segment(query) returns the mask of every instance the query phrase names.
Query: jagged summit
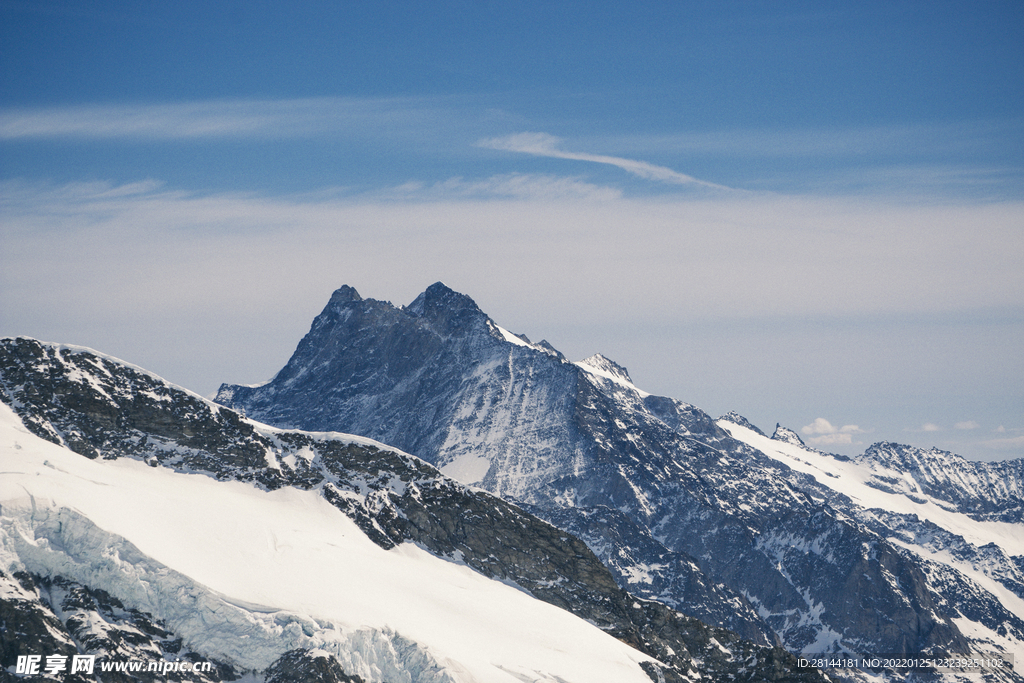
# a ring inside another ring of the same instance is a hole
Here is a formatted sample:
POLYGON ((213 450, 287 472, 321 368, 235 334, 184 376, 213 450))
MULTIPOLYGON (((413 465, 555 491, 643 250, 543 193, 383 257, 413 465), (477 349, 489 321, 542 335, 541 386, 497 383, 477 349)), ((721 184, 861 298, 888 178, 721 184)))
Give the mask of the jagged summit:
POLYGON ((409 305, 405 309, 417 315, 423 315, 431 310, 435 311, 444 308, 470 307, 479 310, 474 301, 469 297, 452 289, 439 280, 428 287, 409 305))
MULTIPOLYGON (((417 316, 436 317, 446 312, 465 311, 483 313, 479 307, 472 298, 452 289, 442 282, 438 281, 429 286, 408 305, 398 309, 417 316)), ((335 290, 325 308, 325 312, 329 309, 341 307, 347 304, 361 302, 365 300, 354 287, 346 284, 335 290)))
POLYGON ((361 301, 362 299, 356 289, 348 285, 344 285, 333 292, 328 305, 333 306, 341 305, 345 303, 361 301))
POLYGON ((474 329, 482 329, 488 319, 473 299, 466 295, 455 291, 440 281, 431 285, 410 304, 400 310, 429 321, 435 325, 439 333, 450 334, 465 332, 474 329))
POLYGON ((256 387, 224 384, 217 393, 218 402, 245 409, 248 415, 272 424, 336 432, 343 423, 357 433, 379 433, 394 437, 392 444, 411 453, 436 451, 445 441, 445 431, 457 413, 457 406, 447 400, 436 400, 429 410, 409 410, 409 405, 430 394, 455 392, 463 382, 470 381, 484 358, 487 365, 508 362, 509 353, 551 356, 536 345, 510 341, 469 296, 456 292, 440 281, 428 286, 409 306, 397 307, 389 302, 360 297, 351 286, 337 289, 283 369, 267 384, 256 387))
POLYGON ((724 420, 751 430, 763 436, 767 436, 767 435, 743 416, 731 410, 730 412, 720 417, 719 420, 724 420))
POLYGON ((884 441, 874 444, 852 460, 872 470, 874 485, 880 489, 897 491, 912 495, 927 495, 935 500, 944 501, 980 519, 1019 523, 1024 519, 1024 459, 1018 459, 987 463, 970 461, 954 453, 933 447, 928 449, 884 441), (893 476, 893 473, 908 473, 910 476, 893 476))
POLYGON ((580 364, 616 379, 623 380, 629 384, 633 383, 627 369, 623 366, 609 359, 601 353, 597 353, 581 361, 580 364))
MULTIPOLYGON (((887 488, 897 492, 885 499, 917 506, 932 480, 946 492, 977 473, 945 467, 927 482, 882 464, 934 461, 932 454, 877 453, 879 470, 846 478, 849 461, 807 448, 795 431, 777 425, 772 440, 748 428, 746 419, 732 413, 718 423, 698 408, 669 397, 650 395, 634 386, 625 368, 599 354, 573 364, 491 321, 471 299, 438 282, 404 309, 370 299, 348 302, 315 325, 288 365, 295 372, 264 387, 228 387, 217 400, 275 426, 362 434, 421 457, 455 479, 511 500, 583 539, 612 572, 619 585, 638 596, 652 598, 764 644, 780 642, 792 651, 818 652, 825 648, 869 648, 874 652, 915 653, 932 647, 959 652, 965 640, 953 619, 972 613, 968 632, 1012 633, 1007 649, 1024 640, 1024 628, 996 598, 969 588, 956 575, 928 573, 937 555, 921 545, 926 530, 917 523, 929 509, 907 508, 905 517, 882 518, 864 511, 887 488), (916 551, 890 542, 918 538, 916 551), (980 612, 974 594, 992 609, 980 612), (853 498, 841 489, 854 481, 853 498), (945 607, 956 602, 965 612, 945 607)), ((959 486, 964 495, 928 494, 948 511, 957 507, 977 516, 960 518, 948 533, 987 542, 991 536, 972 527, 977 522, 1019 523, 1021 487, 959 486)), ((1024 578, 1014 561, 991 552, 991 574, 1014 593, 1024 578)), ((1010 470, 992 471, 992 481, 1020 482, 1010 470)), ((973 557, 983 551, 966 548, 956 552, 973 557)))
POLYGON ((805 444, 796 432, 777 423, 775 430, 771 438, 774 440, 801 446, 805 446, 805 444))

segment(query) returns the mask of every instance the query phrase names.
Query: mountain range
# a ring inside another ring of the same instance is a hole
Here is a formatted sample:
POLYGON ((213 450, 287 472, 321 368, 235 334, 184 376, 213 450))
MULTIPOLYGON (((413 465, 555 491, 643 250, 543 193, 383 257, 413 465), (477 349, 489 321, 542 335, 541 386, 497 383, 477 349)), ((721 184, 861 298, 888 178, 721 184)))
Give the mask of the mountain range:
MULTIPOLYGON (((212 402, 125 362, 88 349, 21 338, 0 341, 0 470, 0 675, 10 680, 479 681, 818 681, 823 674, 799 665, 794 654, 846 653, 899 655, 990 652, 1024 656, 1024 460, 978 464, 945 452, 879 442, 855 459, 817 451, 779 425, 770 437, 735 412, 717 419, 680 400, 648 394, 634 385, 626 369, 599 354, 574 363, 550 345, 498 327, 470 298, 437 282, 406 307, 362 297, 351 287, 338 288, 281 372, 261 386, 223 385, 212 402), (32 678, 17 673, 18 656, 93 653, 99 661, 191 662, 201 673, 104 671, 93 679, 70 673, 32 678)), ((986 680, 1024 680, 1010 669, 985 672, 986 680)), ((842 676, 874 680, 869 673, 846 671, 842 676)))
POLYGON ((456 482, 422 460, 370 439, 334 432, 284 430, 257 423, 136 367, 88 349, 18 338, 0 342, 2 480, 0 484, 0 674, 5 680, 122 681, 421 681, 425 682, 749 680, 822 681, 818 671, 800 669, 791 653, 742 640, 738 635, 624 591, 585 543, 490 493, 456 482), (80 652, 92 655, 107 668, 92 678, 65 670, 49 676, 18 676, 18 658, 57 656, 67 660, 80 652), (187 663, 188 670, 149 671, 168 662, 187 663), (141 670, 108 668, 136 663, 141 670))
POLYGON ((271 381, 257 386, 222 385, 216 400, 269 424, 306 429, 338 429, 376 438, 419 456, 455 478, 511 501, 585 540, 624 589, 765 644, 780 644, 792 652, 911 653, 993 650, 1024 654, 1024 525, 1022 519, 1024 460, 978 464, 948 453, 880 442, 855 459, 809 450, 793 431, 778 427, 770 438, 737 414, 715 419, 694 406, 672 398, 652 395, 635 386, 625 368, 600 355, 572 363, 545 341, 537 342, 499 327, 470 298, 437 282, 404 308, 362 297, 351 287, 338 288, 282 370, 271 381))

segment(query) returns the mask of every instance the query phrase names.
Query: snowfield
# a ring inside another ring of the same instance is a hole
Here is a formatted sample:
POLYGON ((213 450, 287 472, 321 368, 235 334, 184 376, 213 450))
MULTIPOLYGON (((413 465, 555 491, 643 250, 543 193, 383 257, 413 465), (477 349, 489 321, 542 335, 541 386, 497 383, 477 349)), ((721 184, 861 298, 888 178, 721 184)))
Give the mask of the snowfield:
MULTIPOLYGON (((842 460, 807 447, 770 438, 722 418, 716 423, 732 436, 793 469, 811 476, 820 484, 848 497, 854 505, 851 511, 863 522, 886 512, 916 517, 923 527, 930 523, 978 548, 994 545, 1010 556, 1024 556, 1024 525, 993 521, 980 521, 954 509, 949 503, 925 494, 911 476, 875 463, 860 462, 856 459, 842 460), (878 475, 891 478, 902 477, 910 494, 882 490, 869 484, 878 475)), ((912 542, 895 535, 888 537, 888 541, 938 566, 951 568, 990 594, 1012 615, 1024 616, 1024 599, 1000 583, 992 574, 993 568, 982 564, 975 565, 954 556, 947 548, 929 546, 927 533, 920 542, 912 542)), ((989 627, 960 615, 955 620, 957 627, 981 649, 992 648, 1014 654, 1018 672, 1024 659, 1024 641, 1006 632, 989 627)))
POLYGON ((975 520, 963 513, 949 509, 949 503, 929 497, 914 484, 917 501, 908 496, 891 493, 868 485, 874 474, 905 477, 909 475, 877 467, 869 467, 853 459, 844 461, 805 447, 769 438, 727 420, 720 420, 716 423, 732 436, 797 471, 811 475, 821 484, 847 496, 856 504, 866 509, 877 509, 903 514, 914 514, 964 538, 976 546, 994 543, 1012 555, 1024 555, 1024 528, 1018 524, 975 520))
POLYGON ((314 491, 285 488, 268 493, 246 483, 172 471, 128 459, 93 461, 30 434, 8 406, 0 403, 0 566, 6 573, 23 570, 46 576, 59 575, 110 592, 128 605, 153 614, 203 656, 265 668, 291 648, 319 648, 336 655, 346 672, 371 681, 431 681, 517 683, 523 680, 568 683, 649 683, 639 663, 653 660, 567 612, 533 598, 523 590, 487 578, 461 564, 441 559, 409 543, 387 552, 369 540, 353 522, 314 491))

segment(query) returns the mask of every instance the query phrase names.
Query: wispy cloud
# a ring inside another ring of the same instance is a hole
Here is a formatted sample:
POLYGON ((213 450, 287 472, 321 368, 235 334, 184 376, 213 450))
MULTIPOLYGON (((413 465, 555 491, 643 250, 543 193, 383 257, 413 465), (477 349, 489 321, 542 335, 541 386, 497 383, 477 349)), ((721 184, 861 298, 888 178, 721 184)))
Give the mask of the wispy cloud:
POLYGON ((667 134, 625 135, 604 138, 604 142, 618 149, 643 153, 650 150, 661 150, 684 154, 708 154, 741 157, 749 156, 783 158, 800 157, 853 157, 910 155, 916 157, 924 152, 962 155, 982 149, 996 149, 1008 139, 1019 139, 1024 133, 1024 117, 939 123, 896 124, 863 127, 783 129, 766 127, 755 129, 728 129, 680 132, 667 134))
POLYGON ((0 111, 0 140, 18 140, 53 137, 99 139, 193 139, 227 137, 301 137, 332 131, 401 130, 430 121, 458 118, 456 112, 440 101, 409 98, 306 98, 278 100, 216 100, 172 103, 88 105, 56 108, 8 109, 0 111))
POLYGON ((475 180, 458 177, 431 184, 413 181, 383 192, 383 196, 403 199, 480 198, 553 199, 585 199, 599 201, 618 199, 622 197, 622 190, 590 183, 578 178, 536 174, 511 173, 475 180))
POLYGON ((565 151, 560 148, 562 140, 549 134, 536 132, 524 132, 507 136, 482 139, 477 144, 482 147, 560 159, 585 161, 615 166, 629 173, 645 179, 672 184, 696 186, 727 190, 733 190, 727 187, 699 179, 679 172, 667 167, 656 165, 643 161, 613 156, 565 151))
POLYGON ((981 199, 1019 197, 1024 183, 1024 169, 1006 142, 1024 137, 1024 117, 984 120, 970 120, 942 123, 892 124, 886 126, 784 129, 765 127, 753 129, 683 130, 666 134, 646 133, 579 137, 577 144, 589 149, 601 148, 616 156, 647 159, 649 155, 673 155, 691 164, 712 162, 718 167, 728 159, 742 174, 726 182, 749 189, 850 194, 896 193, 924 197, 966 196, 981 199))
POLYGON ((673 135, 577 136, 572 144, 544 132, 525 132, 494 137, 494 132, 545 126, 544 121, 531 122, 500 105, 498 96, 375 97, 332 97, 281 99, 232 99, 153 103, 116 103, 50 107, 0 109, 0 142, 67 140, 146 142, 150 141, 287 140, 327 136, 365 146, 378 145, 382 158, 429 148, 431 158, 474 153, 473 146, 543 157, 609 165, 646 180, 675 186, 737 191, 736 187, 803 192, 873 194, 888 192, 1006 198, 1019 196, 1023 175, 1018 161, 1005 155, 1005 140, 1020 138, 1024 119, 943 126, 910 126, 849 130, 729 130, 705 132, 683 131, 673 135), (726 187, 643 159, 668 153, 688 159, 713 157, 721 170, 721 160, 756 159, 756 163, 737 177, 733 168, 726 187), (767 158, 810 158, 809 165, 766 163, 767 158), (576 150, 582 149, 609 151, 601 154, 576 150))
POLYGON ((827 419, 818 417, 812 423, 801 428, 801 432, 808 437, 807 441, 812 445, 817 446, 848 445, 854 444, 853 435, 868 433, 856 425, 845 425, 841 427, 833 426, 827 419))
POLYGON ((981 425, 977 422, 973 420, 958 422, 954 425, 955 429, 962 430, 972 430, 980 428, 981 425))

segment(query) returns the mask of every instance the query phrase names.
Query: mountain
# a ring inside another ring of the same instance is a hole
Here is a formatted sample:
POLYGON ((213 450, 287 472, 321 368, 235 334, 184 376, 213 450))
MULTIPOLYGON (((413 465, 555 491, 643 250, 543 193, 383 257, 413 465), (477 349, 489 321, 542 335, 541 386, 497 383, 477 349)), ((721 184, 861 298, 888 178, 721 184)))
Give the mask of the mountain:
MULTIPOLYGON (((222 386, 215 400, 269 424, 315 430, 332 429, 367 435, 425 458, 450 476, 523 504, 537 505, 568 494, 569 507, 586 508, 587 489, 593 482, 602 488, 591 491, 603 506, 606 483, 587 476, 555 490, 547 484, 572 473, 587 459, 603 460, 602 476, 612 476, 614 493, 625 503, 634 496, 626 474, 613 465, 616 448, 611 441, 602 442, 610 454, 592 453, 592 434, 577 428, 577 409, 589 403, 605 404, 611 400, 600 385, 585 379, 592 376, 613 388, 620 386, 607 377, 620 377, 600 358, 589 359, 595 374, 583 373, 545 342, 534 344, 497 327, 470 298, 438 284, 427 289, 407 309, 361 297, 351 286, 338 289, 288 363, 270 383, 258 387, 222 386)), ((608 565, 618 579, 651 572, 643 567, 680 559, 670 582, 678 587, 703 586, 694 600, 685 603, 686 591, 665 591, 645 582, 633 583, 635 595, 660 600, 708 622, 726 627, 757 643, 774 644, 774 636, 742 595, 704 576, 690 556, 662 547, 657 557, 646 555, 608 565)), ((695 428, 721 433, 709 417, 682 403, 649 397, 665 414, 676 412, 695 428)), ((658 420, 646 420, 662 437, 686 446, 684 438, 658 420)), ((554 501, 533 511, 566 507, 554 501)), ((661 545, 651 537, 650 547, 661 545)))
POLYGON ((855 459, 807 448, 792 431, 779 427, 770 439, 729 414, 717 422, 732 435, 791 469, 793 481, 799 481, 810 495, 829 504, 888 541, 921 568, 934 597, 976 648, 1022 654, 1024 639, 1024 529, 1020 521, 1024 481, 1024 459, 992 463, 970 462, 952 453, 884 442, 873 445, 855 459))
POLYGON ((97 680, 74 672, 25 679, 17 673, 18 657, 95 655, 101 681, 399 681, 580 681, 824 681, 818 671, 797 668, 795 657, 624 592, 585 543, 490 493, 458 483, 420 459, 371 439, 335 432, 311 432, 269 427, 173 385, 144 370, 88 349, 19 338, 0 340, 0 646, 3 680, 97 680))
POLYGON ((696 407, 672 398, 651 395, 635 386, 625 368, 600 355, 573 364, 549 344, 501 329, 469 298, 437 282, 404 308, 362 297, 350 286, 337 290, 282 370, 271 381, 259 386, 222 385, 215 400, 277 427, 348 431, 384 441, 435 464, 444 473, 513 502, 583 539, 624 589, 763 643, 779 642, 792 652, 913 653, 996 651, 1024 654, 1020 593, 1024 530, 1019 519, 1019 462, 987 468, 880 443, 857 462, 808 450, 795 433, 780 427, 771 439, 737 415, 716 420, 696 407), (849 476, 831 471, 849 465, 849 476), (920 506, 907 495, 922 495, 920 506))

